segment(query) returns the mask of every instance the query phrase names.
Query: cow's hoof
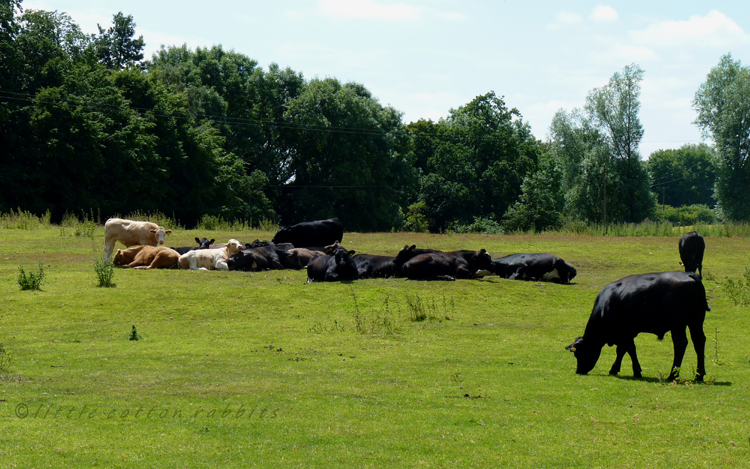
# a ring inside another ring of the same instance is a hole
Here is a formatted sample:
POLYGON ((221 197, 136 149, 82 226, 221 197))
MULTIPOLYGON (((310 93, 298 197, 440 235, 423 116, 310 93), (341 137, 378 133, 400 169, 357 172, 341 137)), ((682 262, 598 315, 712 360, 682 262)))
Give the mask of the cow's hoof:
POLYGON ((695 377, 695 381, 698 382, 703 382, 704 380, 704 376, 702 375, 697 374, 695 377))
POLYGON ((609 373, 609 375, 613 376, 617 376, 619 372, 619 370, 610 370, 609 373))
POLYGON ((640 372, 634 372, 634 378, 639 379, 643 378, 642 377, 642 373, 640 372))

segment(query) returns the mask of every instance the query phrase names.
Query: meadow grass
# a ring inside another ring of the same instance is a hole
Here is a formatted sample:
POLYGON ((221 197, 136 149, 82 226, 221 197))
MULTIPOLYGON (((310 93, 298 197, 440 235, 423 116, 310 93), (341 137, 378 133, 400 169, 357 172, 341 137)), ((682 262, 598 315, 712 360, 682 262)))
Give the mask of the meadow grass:
MULTIPOLYGON (((731 302, 723 286, 746 273, 750 238, 706 238, 705 283, 711 308, 705 321, 707 385, 691 381, 696 356, 690 344, 678 383, 663 383, 672 361, 672 341, 645 334, 635 339, 645 378, 635 380, 627 357, 619 377, 607 376, 615 351, 606 346, 596 367, 588 376, 575 375, 575 358, 563 348, 583 331, 596 295, 605 284, 630 274, 680 269, 676 238, 465 234, 345 233, 343 245, 362 253, 393 254, 406 244, 446 250, 485 248, 495 257, 517 252, 553 252, 575 265, 579 273, 570 286, 489 278, 474 281, 418 282, 393 278, 326 284, 307 284, 305 271, 237 272, 145 271, 117 268, 114 288, 98 288, 94 260, 103 251, 103 229, 99 226, 92 238, 63 236, 56 227, 34 229, 0 229, 0 342, 13 361, 0 371, 0 464, 4 467, 194 467, 750 467, 750 366, 748 310, 731 302), (42 291, 20 291, 16 279, 19 268, 42 260, 46 276, 42 291), (416 300, 427 306, 426 320, 413 319, 416 300), (135 326, 139 340, 129 340, 135 326)), ((273 231, 177 230, 166 239, 170 246, 191 246, 195 237, 248 240, 272 238, 273 231)))

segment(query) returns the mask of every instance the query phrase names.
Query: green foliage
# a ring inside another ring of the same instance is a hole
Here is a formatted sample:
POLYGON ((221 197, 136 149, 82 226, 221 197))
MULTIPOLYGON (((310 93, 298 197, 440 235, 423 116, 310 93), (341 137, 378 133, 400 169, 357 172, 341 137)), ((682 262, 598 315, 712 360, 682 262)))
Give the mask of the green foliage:
POLYGON ((697 205, 685 206, 674 208, 676 207, 666 206, 658 206, 655 218, 658 221, 668 221, 677 226, 681 226, 701 224, 713 224, 717 222, 717 217, 715 211, 704 205, 697 205))
POLYGON ((741 276, 737 278, 727 278, 723 286, 724 289, 735 306, 745 306, 750 305, 750 268, 746 268, 745 273, 741 276))
POLYGON ((132 325, 131 334, 130 332, 129 339, 131 341, 137 341, 142 339, 142 338, 138 333, 135 325, 132 325))
POLYGON ((657 151, 651 154, 647 163, 647 167, 652 179, 652 188, 659 198, 659 204, 677 207, 692 205, 703 205, 713 208, 715 201, 713 197, 716 178, 716 171, 717 157, 714 149, 704 144, 698 145, 685 145, 679 149, 657 151))
POLYGON ((475 217, 473 223, 466 225, 456 223, 448 226, 445 232, 456 233, 474 233, 497 234, 503 234, 504 232, 503 227, 493 219, 489 218, 483 218, 475 217))
POLYGON ((715 195, 720 209, 725 217, 730 220, 741 221, 750 221, 750 200, 747 196, 747 192, 750 187, 750 165, 747 161, 750 157, 750 68, 742 65, 740 61, 734 61, 730 53, 721 57, 719 64, 710 71, 704 83, 698 88, 692 105, 698 113, 695 123, 701 128, 705 136, 713 139, 718 157, 715 195))
POLYGON ((399 208, 403 223, 400 227, 400 231, 413 232, 420 233, 429 231, 429 222, 427 217, 425 214, 428 210, 426 203, 423 201, 419 201, 409 206, 406 215, 399 208))
POLYGON ((452 297, 449 302, 444 295, 442 298, 442 303, 438 303, 434 298, 430 299, 424 299, 418 294, 413 295, 407 294, 405 298, 409 320, 412 322, 430 322, 434 321, 439 322, 445 320, 452 320, 456 311, 454 299, 452 297))
POLYGON ((106 260, 104 254, 101 255, 94 258, 94 268, 98 281, 97 287, 112 288, 116 286, 113 282, 114 273, 115 273, 114 265, 111 260, 106 260))
POLYGON ((143 51, 145 44, 142 35, 135 39, 135 23, 131 15, 126 16, 119 12, 113 16, 113 26, 106 30, 98 24, 99 36, 94 38, 94 45, 97 57, 102 64, 108 68, 119 70, 128 66, 137 64, 143 57, 143 51))
POLYGON ((30 272, 26 273, 22 265, 19 268, 19 274, 17 278, 17 281, 22 291, 33 290, 41 291, 41 284, 45 276, 43 261, 40 260, 38 264, 39 272, 30 272))
POLYGON ((10 208, 9 213, 0 213, 0 228, 13 229, 32 230, 42 228, 49 227, 51 223, 51 213, 47 210, 43 216, 38 217, 31 213, 23 210, 19 208, 17 212, 10 208))
POLYGON ((506 211, 521 196, 521 186, 525 177, 536 169, 541 150, 540 144, 533 136, 527 123, 523 122, 519 111, 514 108, 508 109, 503 99, 491 92, 476 98, 467 104, 451 111, 449 117, 436 124, 425 120, 406 126, 416 143, 415 156, 417 166, 421 171, 417 200, 426 203, 426 215, 431 224, 430 231, 436 232, 447 229, 451 224, 465 225, 471 223, 474 218, 500 219, 506 211))
POLYGON ((393 335, 397 333, 397 329, 391 309, 389 299, 386 297, 381 308, 379 310, 369 313, 364 311, 360 311, 355 292, 352 289, 351 293, 354 305, 353 317, 354 319, 354 329, 357 333, 365 335, 393 335))

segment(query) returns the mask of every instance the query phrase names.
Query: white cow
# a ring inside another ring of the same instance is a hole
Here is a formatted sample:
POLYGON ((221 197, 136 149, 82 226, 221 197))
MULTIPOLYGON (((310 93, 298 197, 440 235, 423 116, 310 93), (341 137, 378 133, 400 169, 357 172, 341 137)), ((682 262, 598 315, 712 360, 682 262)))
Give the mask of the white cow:
POLYGON ((236 239, 230 239, 224 247, 189 251, 179 257, 178 262, 179 268, 183 269, 198 270, 207 270, 211 269, 222 270, 228 270, 227 259, 243 249, 244 245, 236 239))
POLYGON ((109 218, 105 224, 105 259, 109 261, 117 241, 119 241, 127 247, 139 245, 145 245, 156 246, 164 243, 166 234, 170 234, 172 231, 151 222, 135 221, 116 218, 109 218))

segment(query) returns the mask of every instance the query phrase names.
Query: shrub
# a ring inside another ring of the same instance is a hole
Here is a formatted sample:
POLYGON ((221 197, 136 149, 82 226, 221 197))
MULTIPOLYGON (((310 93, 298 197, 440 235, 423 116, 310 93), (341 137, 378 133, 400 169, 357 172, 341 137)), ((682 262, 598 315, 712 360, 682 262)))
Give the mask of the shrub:
POLYGON ((113 287, 117 286, 112 282, 114 275, 114 265, 110 260, 106 260, 104 253, 94 259, 94 268, 98 278, 98 287, 113 287))
POLYGON ((44 272, 43 261, 40 260, 38 266, 39 264, 39 272, 32 272, 26 273, 22 265, 19 269, 18 283, 22 291, 29 290, 41 290, 40 286, 43 279, 45 275, 44 272))
POLYGON ((736 306, 745 306, 750 304, 750 269, 746 268, 745 273, 737 279, 727 278, 724 288, 730 298, 736 306))
POLYGON ((455 233, 472 233, 495 234, 503 234, 504 231, 501 225, 491 218, 474 217, 474 223, 467 225, 454 224, 449 227, 448 231, 455 233))

